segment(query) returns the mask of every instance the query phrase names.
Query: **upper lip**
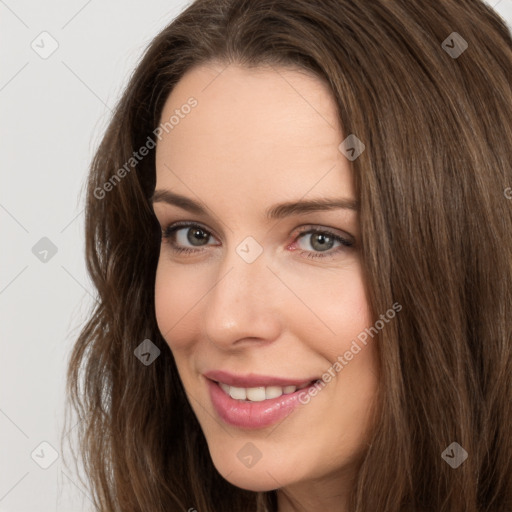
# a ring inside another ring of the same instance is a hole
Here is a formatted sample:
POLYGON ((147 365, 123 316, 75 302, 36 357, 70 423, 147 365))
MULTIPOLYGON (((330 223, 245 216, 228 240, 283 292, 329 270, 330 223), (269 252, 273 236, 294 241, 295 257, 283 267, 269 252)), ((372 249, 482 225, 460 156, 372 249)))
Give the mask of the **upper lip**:
POLYGON ((232 374, 228 372, 220 370, 213 370, 202 373, 207 378, 217 382, 221 382, 230 386, 246 388, 276 386, 281 386, 281 387, 294 385, 298 388, 316 380, 315 378, 311 379, 288 379, 280 377, 260 375, 251 373, 246 375, 240 375, 232 374))

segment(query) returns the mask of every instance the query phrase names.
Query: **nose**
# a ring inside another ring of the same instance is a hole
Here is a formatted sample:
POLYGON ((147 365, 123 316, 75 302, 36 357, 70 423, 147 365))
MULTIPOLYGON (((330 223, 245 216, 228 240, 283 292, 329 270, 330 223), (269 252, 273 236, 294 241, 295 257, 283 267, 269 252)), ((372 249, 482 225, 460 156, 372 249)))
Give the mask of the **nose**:
POLYGON ((275 341, 280 335, 282 329, 284 305, 284 297, 280 297, 281 288, 276 277, 267 266, 264 253, 254 262, 248 263, 241 258, 235 251, 231 250, 229 255, 226 255, 216 274, 216 278, 212 288, 205 298, 205 306, 203 320, 203 327, 205 336, 218 347, 226 349, 238 348, 249 343, 259 343, 275 341))

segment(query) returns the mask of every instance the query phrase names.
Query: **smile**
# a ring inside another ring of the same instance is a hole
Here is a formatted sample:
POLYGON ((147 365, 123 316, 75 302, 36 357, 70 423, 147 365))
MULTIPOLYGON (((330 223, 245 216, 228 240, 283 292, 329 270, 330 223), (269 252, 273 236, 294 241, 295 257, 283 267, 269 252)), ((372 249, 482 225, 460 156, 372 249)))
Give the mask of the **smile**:
POLYGON ((268 427, 283 419, 298 407, 305 404, 299 398, 317 383, 319 379, 297 380, 293 381, 281 378, 255 375, 243 376, 237 376, 225 372, 217 371, 204 374, 211 403, 219 418, 229 425, 245 429, 255 429, 268 427), (271 385, 265 385, 266 381, 271 385))
POLYGON ((283 395, 291 394, 301 389, 308 387, 312 382, 305 384, 298 388, 296 385, 280 386, 262 386, 246 388, 242 387, 231 386, 222 382, 217 382, 222 390, 233 399, 237 400, 255 402, 260 402, 266 400, 277 398, 283 395))

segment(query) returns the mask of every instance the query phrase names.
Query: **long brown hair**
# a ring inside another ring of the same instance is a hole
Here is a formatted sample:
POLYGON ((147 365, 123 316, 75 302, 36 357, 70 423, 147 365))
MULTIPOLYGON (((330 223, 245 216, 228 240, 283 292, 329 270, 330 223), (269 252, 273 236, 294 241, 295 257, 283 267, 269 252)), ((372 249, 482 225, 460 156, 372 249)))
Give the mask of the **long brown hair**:
POLYGON ((134 72, 92 162, 87 185, 86 214, 86 266, 97 292, 97 302, 73 349, 69 362, 67 388, 70 403, 80 419, 77 427, 78 447, 98 511, 147 511, 250 512, 276 509, 276 492, 259 493, 238 489, 222 478, 213 466, 201 428, 185 396, 170 349, 156 327, 154 303, 154 285, 161 233, 148 199, 156 186, 154 150, 142 159, 132 157, 155 133, 165 101, 177 82, 190 67, 213 60, 225 64, 288 66, 310 70, 330 85, 345 135, 355 134, 367 148, 352 164, 360 208, 362 257, 371 309, 377 314, 398 301, 404 309, 378 336, 382 371, 378 418, 350 500, 351 512, 447 511, 452 512, 512 512, 512 199, 512 38, 503 20, 481 0, 197 0, 154 38, 134 72), (133 351, 148 338, 162 351, 152 365, 144 366, 133 351), (441 456, 454 441, 468 453, 467 459, 456 469, 441 456))

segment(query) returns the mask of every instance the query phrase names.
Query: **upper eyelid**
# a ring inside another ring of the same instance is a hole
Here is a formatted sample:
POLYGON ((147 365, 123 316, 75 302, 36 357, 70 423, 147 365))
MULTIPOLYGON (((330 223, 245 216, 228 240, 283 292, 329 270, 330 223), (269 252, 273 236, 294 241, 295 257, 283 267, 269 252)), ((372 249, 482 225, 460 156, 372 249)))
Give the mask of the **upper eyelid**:
POLYGON ((162 232, 172 229, 174 233, 175 232, 181 229, 187 229, 196 226, 203 230, 218 240, 218 238, 215 232, 203 225, 199 222, 185 221, 178 221, 176 222, 167 224, 162 228, 162 232))

